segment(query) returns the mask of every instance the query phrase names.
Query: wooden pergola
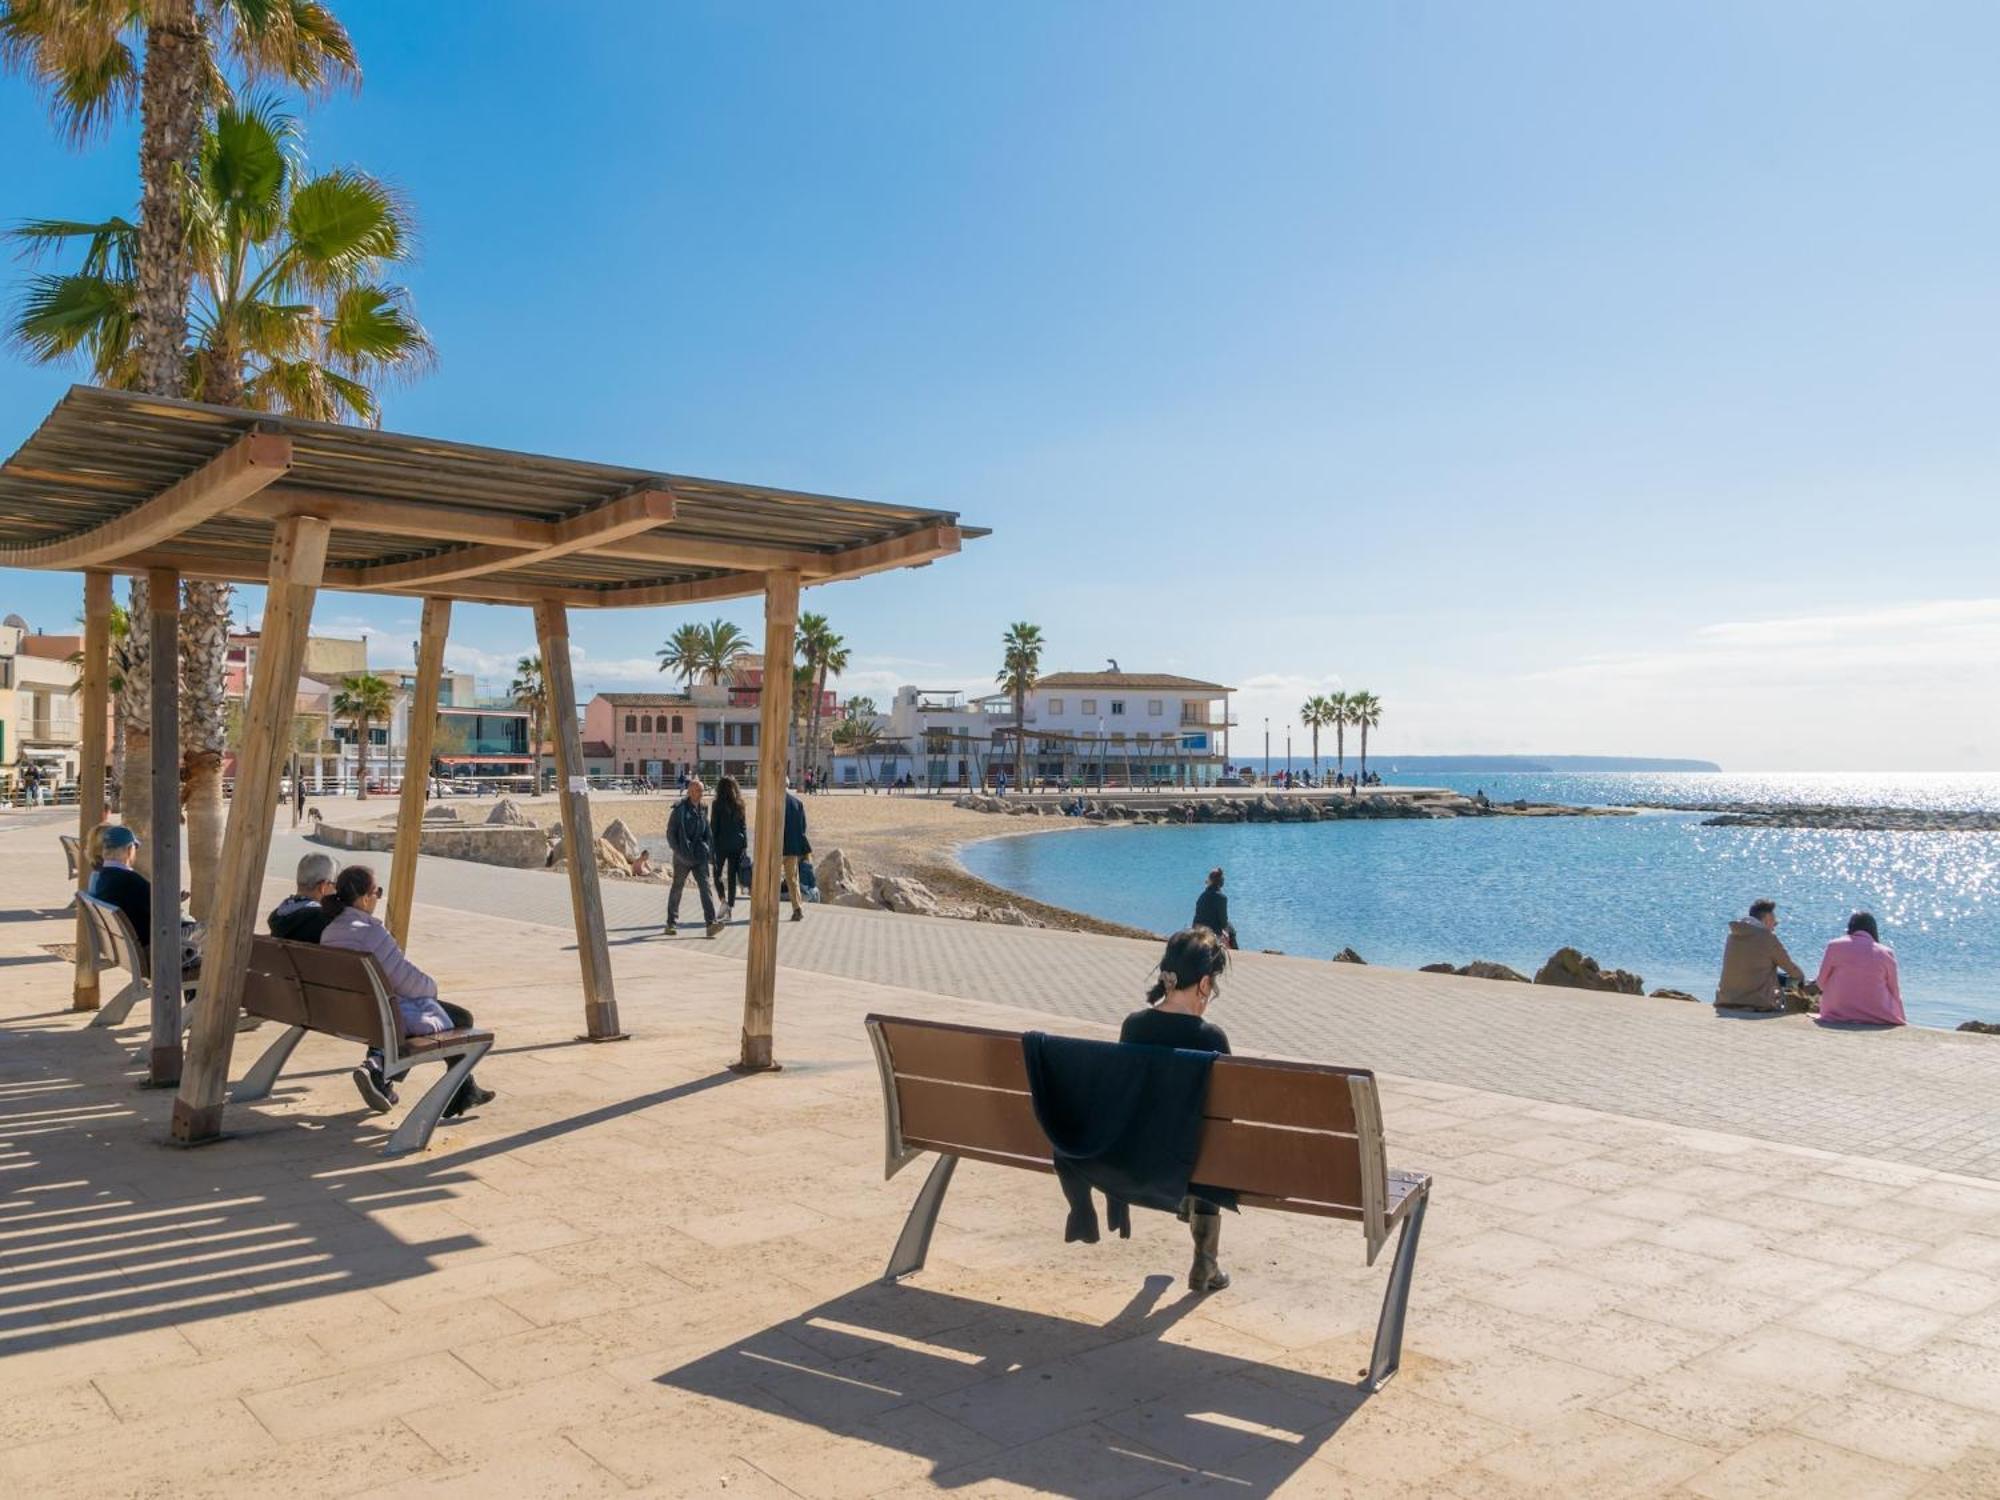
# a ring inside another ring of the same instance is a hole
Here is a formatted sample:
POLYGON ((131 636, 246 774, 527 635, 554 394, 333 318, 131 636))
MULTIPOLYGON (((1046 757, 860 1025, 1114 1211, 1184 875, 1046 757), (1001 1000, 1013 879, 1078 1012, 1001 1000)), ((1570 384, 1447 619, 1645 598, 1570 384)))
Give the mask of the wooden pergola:
MULTIPOLYGON (((407 766, 429 764, 452 601, 531 606, 554 715, 562 826, 590 1041, 622 1038, 604 923, 570 661, 569 610, 667 606, 762 595, 765 630, 750 940, 740 1068, 771 1068, 784 771, 800 588, 933 561, 985 531, 960 527, 955 514, 546 457, 87 387, 72 387, 0 473, 0 566, 81 571, 85 577, 81 833, 103 820, 112 575, 149 577, 151 656, 151 763, 156 787, 175 788, 179 767, 176 637, 181 578, 264 584, 268 593, 193 1025, 183 1062, 179 988, 154 985, 150 1080, 178 1086, 171 1137, 187 1145, 220 1137, 224 1093, 313 603, 319 588, 420 597, 423 617, 407 766)), ((386 919, 400 943, 408 941, 426 778, 403 778, 386 919)), ((178 952, 178 902, 155 901, 152 952, 178 952)), ((179 870, 178 820, 156 817, 153 869, 179 870)), ((96 985, 80 942, 76 1007, 96 1008, 96 985)))

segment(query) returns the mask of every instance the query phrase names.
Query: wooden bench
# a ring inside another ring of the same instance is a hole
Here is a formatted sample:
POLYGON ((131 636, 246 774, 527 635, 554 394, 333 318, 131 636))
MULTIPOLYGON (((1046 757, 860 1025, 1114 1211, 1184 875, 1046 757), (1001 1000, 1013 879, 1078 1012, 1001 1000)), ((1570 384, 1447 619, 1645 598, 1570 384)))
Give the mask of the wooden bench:
MULTIPOLYGON (((148 950, 139 940, 126 913, 121 908, 78 891, 73 900, 86 916, 84 931, 90 950, 90 966, 97 974, 120 968, 128 974, 127 984, 92 1017, 91 1026, 107 1028, 121 1025, 140 998, 150 999, 151 979, 148 950)), ((184 1002, 195 992, 198 982, 198 969, 184 969, 180 978, 184 1002)), ((183 1027, 190 1023, 192 1007, 183 1013, 183 1027)))
MULTIPOLYGON (((1357 1221, 1365 1234, 1367 1263, 1372 1266, 1392 1231, 1400 1231, 1366 1379, 1377 1391, 1398 1369, 1409 1290, 1431 1179, 1425 1174, 1386 1169, 1378 1089, 1370 1071, 1286 1060, 1226 1056, 1213 1064, 1194 1181, 1237 1191, 1240 1206, 1357 1221)), ((888 1177, 928 1150, 940 1156, 912 1207, 883 1277, 892 1283, 922 1268, 953 1171, 961 1158, 1053 1173, 1053 1151, 1033 1112, 1020 1033, 881 1015, 866 1018, 880 1072, 884 1098, 888 1177)), ((1051 1198, 1051 1233, 1061 1205, 1051 1198)))
POLYGON ((310 1031, 338 1037, 382 1051, 384 1077, 393 1081, 421 1063, 446 1062, 451 1065, 394 1130, 383 1151, 392 1157, 425 1147, 450 1100, 495 1039, 490 1031, 466 1028, 404 1038, 395 1001, 374 961, 366 954, 257 935, 252 942, 243 997, 244 1012, 283 1023, 287 1028, 230 1092, 231 1103, 267 1098, 299 1041, 310 1031))
POLYGON ((81 859, 81 841, 77 835, 61 834, 59 840, 67 861, 69 882, 74 885, 78 877, 81 859))

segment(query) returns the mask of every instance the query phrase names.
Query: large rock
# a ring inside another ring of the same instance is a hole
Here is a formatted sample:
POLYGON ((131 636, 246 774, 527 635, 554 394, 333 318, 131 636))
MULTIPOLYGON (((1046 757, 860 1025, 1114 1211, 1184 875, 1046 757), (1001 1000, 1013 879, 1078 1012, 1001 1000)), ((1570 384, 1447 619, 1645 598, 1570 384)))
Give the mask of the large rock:
POLYGON ((1685 1002, 1700 1003, 1696 996, 1680 990, 1669 988, 1656 988, 1651 993, 1653 998, 1663 998, 1685 1002))
POLYGON ((490 810, 484 821, 487 826, 534 827, 533 822, 514 800, 502 797, 490 810))
POLYGON ((939 904, 936 897, 922 882, 910 877, 878 875, 873 878, 873 895, 880 906, 896 913, 933 916, 939 915, 939 904))
POLYGON ((1583 954, 1574 947, 1565 947, 1556 951, 1535 975, 1533 982, 1537 984, 1619 994, 1643 995, 1645 991, 1643 977, 1620 969, 1604 970, 1593 957, 1583 954))
POLYGON ((438 803, 427 806, 422 816, 425 823, 430 824, 444 823, 449 824, 457 824, 462 822, 457 807, 442 803, 438 803))
POLYGON ((838 847, 832 847, 818 855, 815 860, 815 873, 823 901, 839 904, 838 899, 841 895, 866 890, 866 881, 854 867, 849 857, 838 847))
POLYGON ((1367 961, 1358 954, 1352 947, 1348 946, 1339 951, 1333 958, 1332 962, 1365 965, 1367 961))
POLYGON ((596 855, 598 868, 601 873, 622 876, 631 876, 632 865, 621 850, 606 838, 600 837, 596 843, 596 855))
POLYGON ((1995 1035, 2000 1035, 2000 1023, 1984 1021, 1975 1019, 1962 1022, 1955 1028, 1961 1032, 1995 1035))
POLYGON ((882 903, 871 890, 850 889, 828 898, 823 897, 824 903, 836 906, 881 910, 882 903))
POLYGON ((1447 962, 1422 965, 1418 972, 1456 975, 1460 972, 1457 967, 1447 962))
POLYGON ((607 825, 601 835, 602 841, 618 852, 630 866, 637 863, 643 851, 639 842, 623 818, 615 818, 607 825))
POLYGON ((1507 982, 1530 983, 1529 977, 1504 964, 1490 961, 1476 960, 1457 970, 1461 976, 1507 982))

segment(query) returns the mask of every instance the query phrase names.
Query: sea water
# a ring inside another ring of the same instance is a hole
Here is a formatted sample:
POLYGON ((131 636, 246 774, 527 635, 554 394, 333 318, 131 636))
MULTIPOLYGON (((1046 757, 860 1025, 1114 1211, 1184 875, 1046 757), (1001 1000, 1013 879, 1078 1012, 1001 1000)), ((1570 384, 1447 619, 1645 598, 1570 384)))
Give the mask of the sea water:
MULTIPOLYGON (((1208 868, 1224 867, 1232 919, 1244 946, 1326 958, 1350 945, 1369 961, 1399 967, 1487 958, 1531 974, 1557 947, 1569 945, 1661 985, 1712 998, 1727 923, 1760 895, 1780 902, 1780 936, 1810 974, 1852 910, 1872 910, 1898 957, 1910 1021, 1946 1027, 1968 1018, 2000 1020, 2000 834, 1702 827, 1703 813, 1649 812, 1627 817, 1349 821, 1306 824, 1091 826, 976 842, 960 856, 976 876, 1046 902, 1160 932, 1186 925, 1208 868)), ((1413 783, 1486 790, 1489 796, 1616 806, 1642 800, 1792 801, 1963 808, 2000 807, 2000 777, 1733 777, 1708 774, 1544 776, 1533 773, 1407 777, 1413 783)))

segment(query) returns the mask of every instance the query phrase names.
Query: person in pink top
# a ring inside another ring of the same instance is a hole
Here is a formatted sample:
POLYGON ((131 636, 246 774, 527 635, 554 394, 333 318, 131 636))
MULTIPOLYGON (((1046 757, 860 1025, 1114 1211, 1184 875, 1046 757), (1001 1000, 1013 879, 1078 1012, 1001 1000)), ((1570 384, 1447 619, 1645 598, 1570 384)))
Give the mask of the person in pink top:
POLYGON ((1880 942, 1876 919, 1868 912, 1857 912, 1849 919, 1846 935, 1828 943, 1816 978, 1821 990, 1819 1020, 1897 1026, 1906 1024, 1893 949, 1880 942))

